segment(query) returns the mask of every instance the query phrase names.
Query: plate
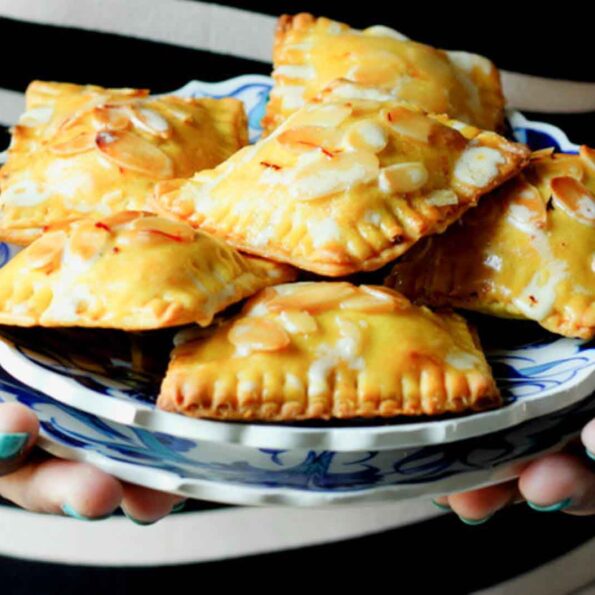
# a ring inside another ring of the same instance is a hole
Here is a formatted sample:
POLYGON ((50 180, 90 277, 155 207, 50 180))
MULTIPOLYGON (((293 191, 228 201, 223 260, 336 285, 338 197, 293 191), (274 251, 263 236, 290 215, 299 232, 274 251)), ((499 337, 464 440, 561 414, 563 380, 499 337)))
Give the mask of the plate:
MULTIPOLYGON (((1 329, 0 334, 0 365, 16 378, 65 404, 116 423, 164 433, 193 441, 201 440, 260 448, 279 449, 313 448, 344 452, 364 450, 385 450, 451 443, 505 429, 578 403, 595 391, 595 343, 558 337, 530 322, 506 321, 475 317, 484 346, 505 400, 505 406, 495 411, 436 419, 392 420, 377 422, 278 425, 197 420, 155 409, 154 404, 163 369, 140 367, 131 352, 144 353, 142 360, 166 362, 171 344, 171 332, 127 334, 108 331, 27 329, 1 329)), ((251 141, 256 140, 260 133, 259 123, 264 111, 271 84, 271 78, 257 75, 246 75, 218 83, 192 81, 173 93, 187 97, 236 97, 244 102, 248 115, 251 141)), ((549 124, 529 121, 521 113, 508 112, 509 124, 517 139, 537 149, 552 146, 563 152, 577 152, 578 147, 570 142, 562 131, 549 124)), ((16 247, 0 243, 0 266, 14 254, 16 247)))
POLYGON ((56 456, 88 462, 125 481, 185 496, 234 504, 312 506, 387 502, 419 496, 434 496, 502 482, 517 476, 523 462, 561 448, 571 439, 577 437, 581 429, 595 414, 595 396, 552 414, 531 420, 513 428, 472 439, 409 449, 361 450, 350 452, 310 449, 271 449, 189 440, 107 421, 63 404, 15 380, 0 370, 0 402, 20 402, 34 410, 41 422, 40 446, 56 456))

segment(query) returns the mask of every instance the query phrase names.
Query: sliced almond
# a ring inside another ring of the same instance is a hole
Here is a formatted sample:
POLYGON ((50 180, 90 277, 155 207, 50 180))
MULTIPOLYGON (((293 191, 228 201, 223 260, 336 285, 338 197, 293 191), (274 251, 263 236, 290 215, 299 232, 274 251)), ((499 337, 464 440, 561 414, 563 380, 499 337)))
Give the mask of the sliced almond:
POLYGON ((399 134, 419 142, 428 143, 432 131, 435 123, 425 115, 411 111, 405 108, 395 108, 393 109, 384 111, 382 114, 391 127, 399 134))
POLYGON ((110 230, 118 227, 119 226, 125 225, 138 218, 142 214, 137 211, 121 211, 107 217, 103 218, 98 224, 110 230))
POLYGON ((184 242, 190 242, 194 240, 196 236, 196 232, 189 225, 159 216, 148 216, 139 218, 132 222, 131 228, 137 231, 145 232, 155 234, 164 238, 184 242))
POLYGON ((69 156, 93 150, 96 148, 96 133, 94 132, 81 132, 65 140, 61 140, 50 145, 49 148, 50 152, 59 156, 69 156))
POLYGON ((551 157, 551 156, 554 152, 555 148, 553 147, 549 147, 535 151, 531 152, 530 159, 533 160, 537 160, 551 157))
POLYGON ((454 205, 459 203, 459 197, 453 190, 449 189, 439 189, 431 192, 425 199, 425 203, 430 205, 439 207, 446 206, 454 205))
POLYGON ((106 225, 97 225, 90 221, 86 222, 82 222, 73 226, 70 235, 70 251, 84 260, 89 260, 100 253, 104 248, 110 234, 106 225))
POLYGON ((318 282, 313 283, 297 284, 287 293, 280 295, 279 294, 268 302, 268 309, 273 312, 287 310, 302 310, 314 313, 338 307, 341 301, 354 295, 356 291, 354 287, 348 283, 318 282))
POLYGON ((314 200, 340 192, 348 190, 354 186, 375 180, 379 172, 379 164, 377 155, 367 151, 352 151, 335 155, 332 159, 308 160, 296 168, 293 180, 290 186, 290 191, 295 199, 301 201, 314 200))
POLYGON ((124 106, 110 105, 102 105, 93 109, 93 121, 97 130, 108 130, 112 131, 119 130, 124 130, 130 126, 131 118, 131 112, 129 108, 124 106))
POLYGON ((320 105, 314 106, 301 113, 301 121, 303 125, 312 126, 319 126, 327 128, 336 128, 352 114, 353 108, 347 104, 341 104, 331 103, 333 104, 320 105))
POLYGON ((341 139, 339 132, 335 129, 330 129, 320 126, 302 126, 294 128, 290 128, 281 133, 277 138, 278 142, 283 145, 290 146, 299 150, 307 150, 315 148, 327 153, 331 156, 336 151, 341 139))
POLYGON ((519 224, 542 229, 547 226, 547 213, 545 204, 538 189, 530 183, 523 181, 517 181, 516 192, 513 202, 513 206, 510 209, 510 217, 519 224))
POLYGON ((30 245, 25 251, 29 267, 35 270, 41 270, 47 274, 58 268, 60 264, 66 240, 66 234, 62 231, 55 231, 46 233, 30 245))
POLYGON ((579 154, 588 169, 591 173, 595 175, 595 149, 585 146, 587 145, 582 145, 579 150, 579 154))
POLYGON ((135 127, 148 133, 161 138, 166 138, 170 136, 171 132, 170 126, 166 119, 154 110, 148 108, 136 107, 132 109, 132 122, 135 127))
POLYGON ((164 179, 173 177, 174 171, 172 160, 165 153, 145 139, 129 131, 111 131, 109 132, 98 132, 96 140, 97 146, 104 156, 120 167, 134 171, 153 179, 164 179))
POLYGON ((67 130, 81 123, 82 120, 88 116, 91 111, 105 103, 108 99, 107 95, 99 94, 92 94, 86 102, 64 119, 58 127, 59 130, 67 130))
POLYGON ((384 168, 380 171, 379 182, 379 186, 382 192, 389 194, 398 193, 406 193, 418 190, 426 184, 429 178, 428 172, 423 163, 419 162, 408 162, 395 164, 384 168))
POLYGON ((228 333, 228 340, 238 348, 247 349, 251 351, 275 351, 285 348, 290 342, 290 336, 279 324, 272 320, 260 318, 247 318, 236 321, 232 326, 228 333))
POLYGON ((388 140, 388 135, 386 129, 380 124, 372 119, 365 119, 357 122, 350 126, 345 136, 345 141, 350 149, 361 149, 377 153, 383 150, 387 144, 388 140))
POLYGON ((316 319, 306 311, 302 310, 287 310, 282 312, 281 311, 280 319, 285 329, 292 334, 307 334, 316 332, 318 327, 316 319))
POLYGON ((551 180, 550 184, 553 194, 554 205, 559 207, 568 215, 583 224, 591 227, 595 227, 595 195, 585 186, 577 180, 571 177, 558 177, 551 180))
POLYGON ((538 177, 543 177, 551 180, 556 177, 570 177, 579 181, 583 180, 585 174, 584 165, 584 160, 575 155, 561 154, 553 154, 549 160, 544 159, 533 162, 533 169, 538 177))

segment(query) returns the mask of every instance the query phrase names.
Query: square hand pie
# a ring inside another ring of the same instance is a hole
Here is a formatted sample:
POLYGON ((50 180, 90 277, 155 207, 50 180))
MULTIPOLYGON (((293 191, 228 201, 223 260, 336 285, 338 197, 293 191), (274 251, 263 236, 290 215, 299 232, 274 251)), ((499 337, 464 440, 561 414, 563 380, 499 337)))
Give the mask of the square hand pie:
POLYGON ((150 97, 147 90, 115 89, 36 81, 30 84, 26 93, 26 111, 15 126, 6 164, 0 172, 0 240, 25 244, 42 234, 44 227, 88 216, 103 217, 125 210, 151 210, 149 202, 156 181, 189 176, 201 169, 214 167, 247 143, 247 121, 241 102, 234 99, 184 99, 172 96, 150 97))
POLYGON ((411 298, 432 305, 448 305, 480 311, 497 316, 525 318, 535 320, 548 330, 563 335, 588 339, 595 336, 595 151, 581 146, 580 155, 550 154, 546 151, 535 153, 530 165, 517 177, 497 190, 463 218, 460 225, 454 225, 443 234, 423 241, 396 265, 388 282, 411 298))
POLYGON ((177 343, 158 400, 158 407, 196 417, 237 420, 257 419, 271 421, 432 414, 484 409, 500 404, 500 398, 489 367, 477 342, 463 318, 451 312, 438 314, 413 305, 400 294, 382 287, 366 286, 357 287, 345 282, 304 282, 268 288, 250 300, 240 315, 218 327, 206 338, 177 343))
POLYGON ((395 31, 383 26, 377 26, 361 31, 325 18, 316 18, 308 13, 294 16, 283 15, 279 20, 273 53, 274 69, 273 74, 274 84, 263 125, 268 133, 334 79, 342 78, 387 89, 398 99, 410 102, 431 113, 446 113, 451 117, 488 130, 499 130, 504 122, 504 101, 498 70, 488 59, 478 55, 462 52, 448 52, 408 40, 395 31))
POLYGON ((268 137, 244 149, 213 170, 205 170, 176 186, 170 182, 156 185, 156 199, 164 210, 227 241, 240 249, 324 275, 340 276, 360 271, 375 270, 402 254, 423 236, 441 232, 478 201, 479 197, 518 172, 528 160, 529 150, 492 132, 484 132, 443 116, 427 115, 417 108, 402 104, 378 89, 337 80, 317 98, 290 117, 268 137))
POLYGON ((240 255, 233 248, 182 223, 143 213, 124 212, 99 221, 84 219, 50 230, 18 254, 0 270, 0 324, 23 326, 74 327, 98 327, 131 330, 153 329, 196 322, 202 325, 210 324, 215 314, 229 305, 253 294, 264 287, 293 279, 293 271, 287 267, 240 255))

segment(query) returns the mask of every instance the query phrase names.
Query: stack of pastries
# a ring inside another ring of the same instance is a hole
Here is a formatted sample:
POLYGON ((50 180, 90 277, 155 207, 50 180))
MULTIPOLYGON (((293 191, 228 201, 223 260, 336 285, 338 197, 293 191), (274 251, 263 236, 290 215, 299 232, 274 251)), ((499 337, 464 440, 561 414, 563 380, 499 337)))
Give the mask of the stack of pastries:
POLYGON ((27 109, 14 129, 7 161, 0 173, 0 239, 28 246, 0 270, 0 325, 115 328, 135 332, 190 324, 178 335, 157 403, 161 409, 211 419, 277 421, 472 412, 498 406, 502 400, 474 330, 452 307, 533 320, 552 332, 590 340, 595 334, 595 151, 583 146, 578 156, 534 151, 504 137, 504 100, 496 67, 484 57, 462 52, 447 52, 411 41, 382 25, 361 31, 327 19, 303 14, 280 17, 274 48, 274 85, 263 123, 264 137, 254 145, 247 145, 247 122, 241 103, 233 99, 189 99, 150 96, 146 90, 35 82, 26 90, 27 109), (222 311, 247 297, 240 313, 231 316, 222 311), (393 268, 384 281, 374 272, 393 268))

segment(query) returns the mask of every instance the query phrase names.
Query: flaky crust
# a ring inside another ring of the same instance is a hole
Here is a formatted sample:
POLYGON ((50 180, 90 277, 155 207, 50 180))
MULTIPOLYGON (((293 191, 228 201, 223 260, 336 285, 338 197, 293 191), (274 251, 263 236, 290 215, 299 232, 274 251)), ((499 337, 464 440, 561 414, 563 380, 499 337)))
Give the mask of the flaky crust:
POLYGON ((293 279, 294 275, 289 267, 243 256, 216 239, 195 231, 187 225, 145 213, 125 212, 97 221, 86 219, 54 227, 18 254, 0 270, 0 324, 23 326, 73 327, 98 327, 131 330, 145 330, 191 323, 210 325, 214 315, 229 305, 253 294, 263 287, 293 279))
POLYGON ((442 235, 423 241, 395 266, 387 282, 418 302, 441 306, 448 305, 481 311, 492 315, 533 319, 552 332, 572 337, 592 339, 595 332, 595 151, 583 146, 579 155, 550 154, 543 151, 536 153, 530 165, 518 176, 483 200, 479 206, 464 217, 460 225, 453 226, 442 235))
POLYGON ((504 102, 499 73, 493 63, 479 55, 463 52, 448 52, 408 40, 394 30, 378 26, 361 31, 323 17, 317 18, 305 12, 294 16, 282 15, 278 21, 273 54, 273 72, 274 86, 263 122, 265 133, 269 133, 334 79, 343 78, 392 90, 399 99, 406 100, 432 113, 447 113, 452 117, 488 130, 501 130, 504 120, 504 102))
POLYGON ((338 276, 377 269, 405 252, 422 237, 440 232, 478 202, 479 197, 518 172, 528 160, 529 149, 490 132, 486 132, 443 116, 425 115, 419 108, 399 102, 382 90, 338 80, 292 116, 270 136, 241 151, 215 169, 200 172, 186 183, 157 185, 156 200, 162 210, 223 239, 242 250, 328 276, 338 276))
POLYGON ((159 408, 195 417, 235 420, 291 421, 295 420, 413 415, 480 410, 500 404, 500 397, 487 363, 465 321, 453 313, 434 314, 427 309, 414 306, 399 294, 385 288, 321 282, 294 284, 269 288, 248 302, 241 315, 216 328, 207 339, 183 341, 175 348, 157 403, 159 408))
POLYGON ((0 173, 0 240, 26 244, 40 236, 46 226, 63 223, 85 216, 103 217, 124 210, 151 210, 150 198, 156 181, 188 176, 201 169, 217 165, 247 143, 247 121, 241 102, 234 99, 184 99, 172 96, 150 97, 147 90, 131 89, 107 89, 99 87, 36 81, 29 85, 26 95, 27 110, 12 131, 12 139, 7 162, 0 173))

